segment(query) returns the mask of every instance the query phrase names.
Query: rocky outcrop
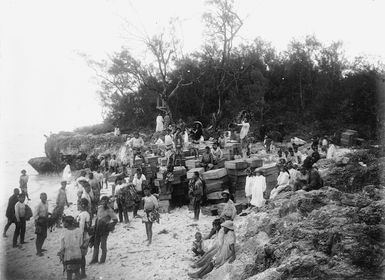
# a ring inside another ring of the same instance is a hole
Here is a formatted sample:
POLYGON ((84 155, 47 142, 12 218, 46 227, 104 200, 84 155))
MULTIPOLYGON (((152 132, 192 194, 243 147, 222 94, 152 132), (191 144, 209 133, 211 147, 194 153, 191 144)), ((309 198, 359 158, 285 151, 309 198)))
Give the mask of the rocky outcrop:
MULTIPOLYGON (((367 175, 367 170, 374 172, 381 164, 382 158, 369 162, 366 170, 358 169, 353 172, 354 158, 350 158, 349 162, 343 167, 330 165, 330 172, 339 167, 339 177, 352 176, 356 178, 339 189, 330 186, 317 190, 308 192, 302 191, 281 193, 267 205, 244 217, 238 217, 236 222, 237 246, 237 259, 231 264, 226 264, 213 272, 206 279, 248 279, 252 280, 279 279, 382 279, 385 262, 385 190, 376 177, 367 175), (358 181, 363 185, 358 188, 358 181)), ((331 176, 325 178, 327 182, 336 182, 336 173, 328 172, 331 176)))
POLYGON ((29 160, 28 163, 40 174, 44 174, 56 172, 57 170, 54 164, 46 157, 37 157, 29 160))

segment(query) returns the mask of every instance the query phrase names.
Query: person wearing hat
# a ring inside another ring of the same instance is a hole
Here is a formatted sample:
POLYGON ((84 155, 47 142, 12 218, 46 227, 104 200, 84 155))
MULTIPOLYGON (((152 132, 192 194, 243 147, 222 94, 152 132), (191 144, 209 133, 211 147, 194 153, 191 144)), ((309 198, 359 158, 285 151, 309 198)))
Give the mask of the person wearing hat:
POLYGON ((63 222, 65 230, 61 239, 61 248, 58 254, 61 258, 63 262, 64 269, 67 273, 67 280, 71 280, 74 273, 77 280, 80 278, 80 270, 82 262, 82 255, 81 248, 83 241, 83 235, 80 229, 76 225, 74 217, 70 216, 63 217, 63 222))
POLYGON ((236 259, 235 246, 236 239, 234 231, 235 230, 234 225, 232 221, 226 221, 221 224, 224 233, 223 237, 223 241, 219 248, 214 256, 211 260, 206 262, 204 266, 198 271, 194 273, 188 273, 188 276, 194 279, 198 279, 211 272, 214 268, 218 268, 228 261, 230 264, 236 259))
POLYGON ((136 156, 137 156, 143 159, 144 162, 144 158, 142 154, 142 150, 144 146, 144 142, 142 138, 140 137, 139 132, 135 132, 134 135, 134 137, 130 139, 127 143, 132 149, 133 151, 133 163, 135 163, 135 160, 136 156))
POLYGON ((56 201, 56 206, 54 210, 55 213, 57 213, 57 227, 60 227, 60 225, 64 210, 65 206, 69 207, 69 204, 67 198, 66 188, 67 182, 66 180, 62 180, 61 182, 61 186, 58 193, 56 201))
POLYGON ((109 205, 109 197, 104 195, 101 199, 102 205, 99 206, 97 214, 97 218, 95 224, 95 230, 94 249, 93 256, 90 264, 98 263, 99 253, 99 245, 102 251, 101 257, 99 263, 104 263, 106 259, 107 251, 107 240, 109 233, 114 227, 118 221, 118 219, 114 211, 109 205))
POLYGON ((21 175, 19 181, 19 186, 21 190, 22 194, 23 192, 24 194, 28 200, 32 200, 29 198, 27 186, 28 184, 29 176, 25 173, 27 173, 25 169, 21 170, 21 175))
POLYGON ((202 156, 201 163, 200 161, 200 166, 205 168, 205 171, 211 170, 214 166, 214 157, 211 151, 210 147, 206 146, 205 151, 202 156))
POLYGON ((224 218, 226 220, 234 220, 234 217, 235 219, 237 212, 234 203, 230 198, 230 194, 228 190, 224 190, 222 193, 222 197, 224 198, 225 202, 226 203, 220 216, 220 218, 224 218))
POLYGON ((214 163, 216 164, 220 161, 221 161, 223 157, 223 153, 219 146, 219 143, 215 142, 214 144, 213 142, 213 147, 212 147, 214 163))

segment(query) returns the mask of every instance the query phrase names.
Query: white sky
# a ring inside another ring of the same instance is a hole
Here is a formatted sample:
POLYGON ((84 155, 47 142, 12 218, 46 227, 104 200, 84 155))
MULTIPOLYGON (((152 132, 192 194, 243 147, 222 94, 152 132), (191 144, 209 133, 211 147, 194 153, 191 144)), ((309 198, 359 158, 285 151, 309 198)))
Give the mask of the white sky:
MULTIPOLYGON (((104 58, 124 44, 129 44, 136 53, 143 52, 135 42, 124 40, 125 30, 122 23, 124 18, 151 34, 166 24, 170 17, 180 17, 185 52, 191 51, 199 47, 202 43, 203 26, 201 17, 206 8, 203 0, 71 0, 62 1, 45 0, 0 0, 0 79, 1 107, 0 116, 3 126, 21 129, 46 132, 72 129, 76 127, 100 122, 102 109, 96 92, 97 85, 93 77, 93 73, 76 53, 80 51, 98 59, 104 58)), ((363 53, 385 57, 385 41, 382 37, 385 20, 384 13, 385 1, 361 0, 321 0, 317 1, 305 0, 238 0, 236 4, 242 17, 246 17, 245 24, 241 31, 242 38, 252 39, 258 36, 270 42, 279 50, 285 49, 292 37, 302 38, 309 34, 313 34, 324 43, 341 40, 345 43, 346 54, 351 57, 363 53)))

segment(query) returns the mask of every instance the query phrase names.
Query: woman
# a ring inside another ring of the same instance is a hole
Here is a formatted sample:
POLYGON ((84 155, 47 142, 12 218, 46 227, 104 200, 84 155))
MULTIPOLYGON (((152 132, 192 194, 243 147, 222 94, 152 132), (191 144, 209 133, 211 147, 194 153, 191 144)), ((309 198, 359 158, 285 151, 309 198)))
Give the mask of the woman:
POLYGON ((253 175, 249 181, 249 185, 248 192, 250 198, 250 202, 251 206, 260 207, 264 206, 263 205, 265 200, 263 195, 266 189, 266 179, 263 175, 263 172, 260 170, 256 170, 253 174, 253 175))
POLYGON ((270 195, 270 199, 274 199, 279 193, 280 192, 288 186, 290 182, 290 174, 286 167, 282 165, 280 165, 280 173, 277 179, 277 186, 271 191, 270 195))
POLYGON ((81 253, 82 257, 81 262, 81 273, 80 277, 82 278, 86 278, 85 268, 86 262, 85 255, 86 257, 88 249, 90 238, 89 233, 91 226, 91 221, 89 213, 87 212, 88 206, 88 200, 84 198, 82 198, 80 204, 80 211, 81 211, 77 218, 77 222, 79 223, 79 228, 83 236, 83 242, 81 248, 81 253))
POLYGON ((152 225, 154 221, 155 221, 159 223, 159 218, 158 207, 159 209, 158 200, 150 193, 150 189, 146 186, 144 189, 144 195, 143 199, 144 205, 144 211, 145 213, 142 219, 142 221, 145 225, 147 237, 148 244, 146 245, 149 246, 152 242, 152 225))
POLYGON ((163 116, 160 114, 159 114, 156 119, 156 132, 162 132, 164 128, 163 127, 163 116))
POLYGON ((63 219, 64 225, 66 229, 61 240, 61 249, 58 254, 63 262, 64 270, 67 271, 67 280, 72 280, 72 275, 75 274, 76 279, 80 279, 80 273, 79 273, 82 261, 82 255, 81 248, 83 241, 83 235, 80 229, 75 226, 75 219, 71 216, 67 216, 63 219))
POLYGON ((232 263, 236 259, 235 248, 235 239, 236 241, 234 230, 234 226, 232 221, 226 221, 221 224, 224 234, 223 238, 223 242, 218 250, 214 256, 204 264, 202 268, 198 271, 194 273, 188 273, 188 276, 194 279, 202 278, 205 275, 211 272, 214 268, 218 268, 226 262, 232 263))

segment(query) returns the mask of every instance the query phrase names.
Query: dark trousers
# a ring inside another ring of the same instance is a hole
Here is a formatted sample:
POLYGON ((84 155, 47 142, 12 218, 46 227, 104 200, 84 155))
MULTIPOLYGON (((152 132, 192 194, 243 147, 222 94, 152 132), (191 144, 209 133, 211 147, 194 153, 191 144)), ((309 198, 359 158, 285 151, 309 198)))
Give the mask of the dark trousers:
POLYGON ((86 261, 85 255, 82 255, 81 270, 81 274, 82 276, 86 275, 85 271, 86 261))
POLYGON ((107 250, 107 241, 108 235, 101 235, 96 234, 94 244, 94 248, 93 257, 91 262, 98 262, 99 252, 99 245, 101 248, 102 252, 100 260, 100 263, 104 263, 106 258, 107 250))
POLYGON ((124 208, 122 204, 118 202, 117 205, 118 203, 118 208, 119 220, 121 224, 123 221, 123 216, 124 218, 124 222, 127 223, 129 222, 128 216, 128 212, 127 209, 124 208))
POLYGON ((194 208, 194 219, 198 220, 199 219, 200 209, 201 207, 199 202, 197 203, 195 203, 194 208))
POLYGON ((13 245, 15 245, 17 244, 17 240, 20 234, 20 243, 24 243, 24 240, 26 228, 26 221, 24 217, 20 217, 20 222, 18 222, 16 223, 16 227, 13 238, 13 245))
POLYGON ((3 235, 5 235, 9 228, 12 223, 15 223, 16 226, 16 221, 13 219, 8 218, 7 224, 5 225, 3 235))
POLYGON ((41 232, 37 234, 36 241, 36 247, 37 253, 41 253, 42 251, 42 247, 47 236, 47 227, 45 226, 41 226, 41 232))

